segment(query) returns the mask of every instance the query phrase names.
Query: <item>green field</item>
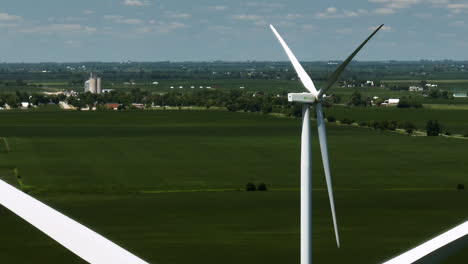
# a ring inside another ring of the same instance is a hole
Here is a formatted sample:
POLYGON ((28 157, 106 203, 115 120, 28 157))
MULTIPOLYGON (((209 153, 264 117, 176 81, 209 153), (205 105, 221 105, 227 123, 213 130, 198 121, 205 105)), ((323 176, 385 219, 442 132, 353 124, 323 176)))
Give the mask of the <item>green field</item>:
MULTIPOLYGON (((0 168, 17 167, 24 183, 35 196, 117 242, 151 263, 297 263, 299 259, 299 186, 300 120, 255 114, 213 111, 49 112, 0 112, 0 136, 7 137, 12 152, 0 152, 0 168), (272 191, 252 193, 241 191, 248 181, 266 183, 272 191)), ((468 183, 464 167, 468 141, 438 137, 414 137, 359 128, 329 124, 329 144, 339 223, 342 236, 342 248, 338 250, 335 246, 327 195, 319 155, 314 155, 314 261, 321 263, 379 263, 465 220, 468 215, 468 193, 455 190, 457 183, 468 183)), ((2 207, 0 208, 0 257, 6 263, 65 263, 84 263, 2 207)), ((458 263, 467 257, 467 252, 453 256, 447 263, 458 263)), ((313 154, 320 153, 314 141, 313 154)))
POLYGON ((367 121, 380 121, 384 120, 409 121, 413 122, 419 130, 425 131, 425 125, 428 120, 438 120, 444 127, 444 131, 448 131, 452 133, 464 135, 468 132, 468 123, 466 107, 465 105, 439 105, 430 105, 421 109, 409 108, 383 107, 361 108, 363 107, 350 107, 336 106, 326 109, 325 110, 326 114, 334 116, 339 120, 346 118, 356 120, 356 122, 367 121))

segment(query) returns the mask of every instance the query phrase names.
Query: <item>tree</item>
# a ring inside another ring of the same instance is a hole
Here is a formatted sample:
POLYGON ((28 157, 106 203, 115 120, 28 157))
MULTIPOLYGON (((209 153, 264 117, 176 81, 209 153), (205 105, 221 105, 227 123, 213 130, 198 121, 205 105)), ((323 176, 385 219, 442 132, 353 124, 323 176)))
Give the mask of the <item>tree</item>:
POLYGON ((361 93, 360 93, 356 91, 351 95, 350 100, 348 103, 348 105, 357 106, 367 106, 368 104, 368 100, 363 98, 361 94, 361 93))
POLYGON ((256 191, 257 189, 254 183, 250 182, 249 181, 246 185, 246 191, 256 191))
POLYGON ((264 183, 260 183, 258 186, 257 190, 260 191, 267 191, 268 190, 266 184, 264 183))
POLYGON ((437 122, 439 121, 435 120, 429 120, 426 124, 426 128, 427 136, 438 136, 442 131, 442 125, 437 122))
POLYGON ((403 124, 403 128, 406 132, 409 135, 413 134, 416 129, 416 126, 411 122, 407 121, 403 124))

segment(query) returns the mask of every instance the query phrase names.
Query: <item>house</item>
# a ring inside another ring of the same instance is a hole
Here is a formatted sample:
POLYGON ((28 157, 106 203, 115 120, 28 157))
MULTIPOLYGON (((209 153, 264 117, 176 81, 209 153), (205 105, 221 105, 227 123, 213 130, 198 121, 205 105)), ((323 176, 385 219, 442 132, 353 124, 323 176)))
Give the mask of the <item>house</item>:
POLYGON ((457 93, 453 93, 453 97, 456 98, 463 98, 467 97, 467 93, 465 92, 455 92, 457 93))
POLYGON ((411 92, 419 91, 423 91, 425 89, 422 87, 414 86, 410 86, 408 90, 411 92))
POLYGON ((30 102, 21 102, 21 108, 24 109, 28 108, 30 104, 28 103, 30 102))
POLYGON ((262 96, 264 95, 264 92, 260 91, 258 91, 254 93, 253 96, 253 97, 262 96))
POLYGON ((132 103, 132 106, 138 109, 145 109, 145 105, 144 104, 136 103, 132 103))
POLYGON ((374 86, 374 82, 370 80, 367 80, 366 83, 367 86, 374 86))
POLYGON ((106 104, 105 105, 105 106, 107 109, 118 110, 118 109, 120 105, 121 104, 115 103, 108 103, 106 104))

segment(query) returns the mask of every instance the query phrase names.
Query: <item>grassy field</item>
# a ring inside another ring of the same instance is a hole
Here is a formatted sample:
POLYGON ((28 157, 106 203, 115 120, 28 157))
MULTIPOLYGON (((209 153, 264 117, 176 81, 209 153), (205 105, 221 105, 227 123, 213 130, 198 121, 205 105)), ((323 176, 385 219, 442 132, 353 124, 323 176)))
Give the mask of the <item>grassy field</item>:
MULTIPOLYGON (((244 113, 193 111, 97 112, 4 112, 0 113, 0 136, 7 137, 12 152, 0 154, 0 168, 17 167, 25 185, 29 186, 33 195, 98 231, 152 263, 297 263, 299 258, 299 160, 300 120, 244 113), (248 181, 265 182, 272 191, 251 193, 240 191, 248 181), (208 189, 212 192, 191 192, 208 189)), ((465 205, 468 201, 468 193, 454 190, 457 183, 468 183, 464 166, 468 141, 447 138, 413 137, 359 128, 329 124, 329 143, 337 206, 343 246, 338 250, 335 246, 327 197, 319 155, 314 155, 314 261, 322 263, 379 263, 465 220, 468 215, 465 205)), ((0 258, 7 263, 84 263, 9 212, 0 208, 0 258)), ((446 263, 458 263, 467 257, 467 253, 460 253, 446 263)), ((313 152, 318 153, 318 147, 314 140, 313 152)))

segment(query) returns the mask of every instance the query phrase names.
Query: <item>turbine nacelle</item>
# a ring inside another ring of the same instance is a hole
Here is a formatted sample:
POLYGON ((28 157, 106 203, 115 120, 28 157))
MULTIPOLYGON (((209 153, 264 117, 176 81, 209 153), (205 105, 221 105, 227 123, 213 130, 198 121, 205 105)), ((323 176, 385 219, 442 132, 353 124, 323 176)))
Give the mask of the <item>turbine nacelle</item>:
POLYGON ((288 101, 291 102, 297 102, 301 103, 312 104, 316 102, 317 100, 316 95, 315 95, 312 93, 288 93, 288 101))

